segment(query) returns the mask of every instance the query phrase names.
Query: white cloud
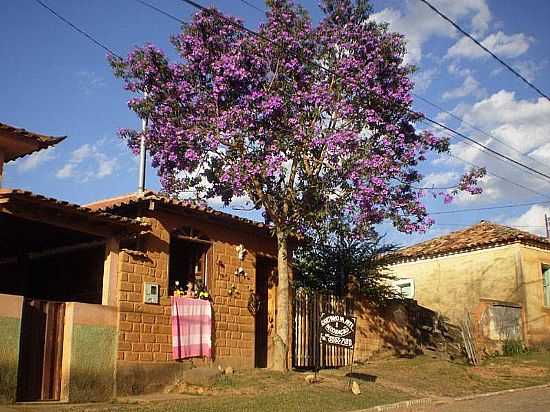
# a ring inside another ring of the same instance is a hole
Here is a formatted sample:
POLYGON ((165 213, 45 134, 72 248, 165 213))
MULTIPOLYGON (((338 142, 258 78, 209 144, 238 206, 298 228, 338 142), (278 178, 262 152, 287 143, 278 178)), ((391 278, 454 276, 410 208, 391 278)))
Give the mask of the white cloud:
POLYGON ((503 223, 511 226, 515 226, 526 231, 543 236, 546 234, 545 229, 544 218, 545 214, 550 216, 550 207, 539 205, 532 206, 525 212, 519 216, 506 219, 503 223))
POLYGON ((89 95, 99 89, 103 88, 106 84, 104 78, 100 76, 93 71, 82 70, 75 73, 76 78, 78 87, 84 94, 89 95))
POLYGON ((430 86, 432 82, 438 73, 438 69, 434 68, 435 69, 421 70, 414 73, 412 79, 415 85, 414 90, 418 93, 424 93, 430 86))
MULTIPOLYGON (((392 8, 387 8, 372 15, 372 19, 378 22, 386 22, 390 24, 390 29, 405 35, 407 43, 407 55, 405 59, 405 63, 416 64, 422 60, 423 44, 433 37, 441 37, 452 38, 456 36, 456 31, 447 22, 435 15, 432 10, 417 1, 408 0, 403 11, 392 8)), ((469 18, 469 22, 476 33, 485 33, 491 20, 491 15, 485 0, 438 0, 435 4, 439 9, 454 20, 469 18)))
POLYGON ((47 162, 56 158, 54 146, 47 149, 35 152, 30 155, 18 160, 16 164, 17 171, 21 173, 27 172, 35 169, 47 162))
POLYGON ((57 171, 56 176, 61 179, 73 178, 78 181, 85 182, 90 180, 99 179, 112 175, 115 169, 118 159, 116 158, 110 158, 98 148, 103 144, 100 141, 97 145, 85 144, 74 150, 69 161, 65 164, 57 171))
MULTIPOLYGON (((502 90, 472 105, 462 105, 452 112, 461 116, 468 122, 493 135, 506 144, 506 146, 495 139, 486 136, 463 125, 460 130, 477 141, 495 150, 550 175, 550 144, 547 139, 550 134, 550 102, 541 98, 537 100, 524 100, 517 98, 513 92, 502 90), (521 153, 530 154, 531 158, 522 156, 521 153)), ((488 175, 481 181, 484 192, 481 196, 457 196, 456 203, 493 203, 504 200, 510 202, 531 199, 539 193, 546 195, 549 183, 547 179, 528 172, 477 148, 459 140, 451 146, 452 153, 467 161, 487 168, 489 172, 502 177, 507 180, 488 175)), ((451 163, 440 161, 438 165, 451 163)), ((463 169, 469 169, 469 165, 463 169)))
POLYGON ((539 62, 541 63, 530 60, 522 61, 515 64, 514 68, 518 70, 522 76, 524 76, 527 80, 532 82, 536 79, 538 75, 547 65, 547 61, 539 62))
MULTIPOLYGON (((499 57, 514 58, 519 56, 525 53, 533 42, 534 38, 521 33, 511 35, 507 35, 501 31, 491 34, 480 42, 499 57)), ((468 37, 463 37, 447 50, 447 57, 458 57, 474 59, 477 58, 486 58, 490 55, 484 51, 468 37)))
POLYGON ((423 184, 424 187, 439 187, 451 184, 455 184, 458 181, 459 177, 458 173, 453 171, 447 171, 449 172, 431 173, 424 177, 423 184))
POLYGON ((469 73, 464 79, 463 84, 456 88, 447 91, 441 96, 445 100, 454 99, 466 97, 472 95, 478 98, 485 96, 486 92, 480 85, 478 81, 469 73))

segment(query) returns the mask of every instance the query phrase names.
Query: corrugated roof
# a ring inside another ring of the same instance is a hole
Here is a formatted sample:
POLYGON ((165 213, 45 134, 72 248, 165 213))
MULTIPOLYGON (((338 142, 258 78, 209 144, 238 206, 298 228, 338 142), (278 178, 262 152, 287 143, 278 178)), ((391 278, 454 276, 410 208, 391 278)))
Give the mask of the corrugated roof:
POLYGON ((75 213, 99 221, 116 225, 122 225, 134 231, 141 231, 149 228, 148 224, 135 219, 120 216, 100 210, 94 210, 88 207, 82 206, 68 202, 32 193, 33 192, 17 189, 0 189, 0 200, 4 199, 13 200, 20 200, 62 210, 71 213, 75 213))
POLYGON ((207 206, 199 204, 189 200, 183 200, 171 198, 164 196, 153 191, 146 191, 142 193, 132 193, 117 197, 98 201, 85 205, 94 210, 113 211, 126 206, 135 205, 142 202, 151 201, 156 201, 164 205, 181 208, 187 210, 205 214, 206 215, 216 217, 231 223, 246 225, 257 229, 268 230, 270 227, 266 224, 219 211, 207 206))
POLYGON ((22 143, 26 148, 22 150, 16 150, 12 152, 7 152, 5 155, 5 161, 8 162, 32 153, 39 150, 47 148, 59 143, 64 140, 67 136, 59 136, 57 137, 44 135, 36 133, 20 128, 6 124, 0 122, 0 132, 6 133, 10 138, 14 138, 18 140, 18 143, 22 143))
POLYGON ((550 248, 550 241, 540 236, 510 227, 486 221, 481 221, 480 223, 461 230, 452 232, 448 234, 423 242, 419 243, 403 249, 397 252, 402 261, 407 261, 421 259, 426 259, 449 254, 458 253, 498 246, 513 243, 533 244, 546 248, 550 248))

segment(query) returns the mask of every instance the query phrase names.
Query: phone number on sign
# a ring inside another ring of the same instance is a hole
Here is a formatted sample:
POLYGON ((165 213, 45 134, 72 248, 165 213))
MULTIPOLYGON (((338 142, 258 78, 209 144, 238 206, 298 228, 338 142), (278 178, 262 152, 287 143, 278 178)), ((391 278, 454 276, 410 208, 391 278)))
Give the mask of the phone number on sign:
POLYGON ((351 347, 352 345, 352 340, 348 338, 344 338, 333 336, 325 336, 324 335, 323 340, 330 344, 332 344, 351 347))

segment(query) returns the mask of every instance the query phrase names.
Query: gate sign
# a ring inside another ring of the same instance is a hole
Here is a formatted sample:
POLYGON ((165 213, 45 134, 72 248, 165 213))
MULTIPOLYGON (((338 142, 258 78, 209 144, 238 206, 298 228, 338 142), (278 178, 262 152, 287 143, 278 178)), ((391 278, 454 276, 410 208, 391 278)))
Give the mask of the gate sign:
POLYGON ((321 325, 320 339, 321 343, 339 346, 347 348, 353 349, 355 341, 356 318, 351 316, 326 313, 321 313, 320 321, 321 325))

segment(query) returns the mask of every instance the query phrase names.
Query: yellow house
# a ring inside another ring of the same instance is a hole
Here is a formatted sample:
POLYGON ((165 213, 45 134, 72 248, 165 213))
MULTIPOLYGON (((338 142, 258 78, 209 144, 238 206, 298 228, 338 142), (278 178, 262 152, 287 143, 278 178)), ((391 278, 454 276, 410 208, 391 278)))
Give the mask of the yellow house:
POLYGON ((419 304, 439 312, 458 325, 463 321, 466 312, 470 313, 480 334, 489 340, 501 340, 521 338, 528 345, 550 343, 550 240, 503 225, 482 221, 478 224, 405 248, 399 252, 399 261, 389 269, 398 279, 395 283, 407 297, 417 300, 419 304))

